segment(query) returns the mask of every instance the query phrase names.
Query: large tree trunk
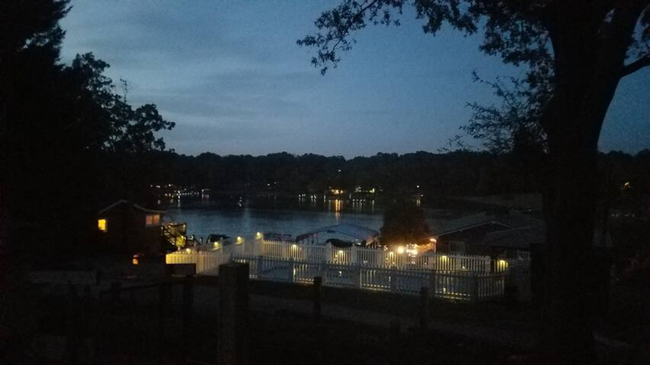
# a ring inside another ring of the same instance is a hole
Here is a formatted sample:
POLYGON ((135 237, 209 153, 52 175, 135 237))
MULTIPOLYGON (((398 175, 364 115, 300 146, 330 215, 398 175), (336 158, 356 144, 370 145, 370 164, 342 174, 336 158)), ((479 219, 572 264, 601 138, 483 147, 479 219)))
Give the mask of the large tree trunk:
POLYGON ((637 20, 646 5, 643 1, 635 1, 616 9, 609 23, 603 25, 598 12, 592 18, 571 2, 559 2, 561 16, 552 28, 551 35, 554 51, 555 68, 554 95, 543 116, 542 125, 548 136, 549 157, 544 188, 544 209, 547 226, 547 252, 545 266, 544 314, 542 335, 540 343, 542 352, 550 357, 543 363, 564 364, 588 364, 594 361, 594 341, 593 337, 594 307, 597 280, 600 268, 594 265, 593 251, 597 196, 599 180, 597 166, 599 138, 604 119, 621 77, 627 50, 631 42, 637 20), (598 28, 592 24, 602 24, 598 28))
POLYGON ((596 162, 597 152, 574 151, 566 154, 551 154, 549 167, 551 172, 544 198, 547 229, 547 252, 545 268, 545 300, 541 349, 544 354, 549 356, 548 363, 587 364, 593 362, 594 342, 592 332, 593 311, 590 305, 593 291, 590 286, 592 265, 592 250, 595 216, 597 173, 596 162))

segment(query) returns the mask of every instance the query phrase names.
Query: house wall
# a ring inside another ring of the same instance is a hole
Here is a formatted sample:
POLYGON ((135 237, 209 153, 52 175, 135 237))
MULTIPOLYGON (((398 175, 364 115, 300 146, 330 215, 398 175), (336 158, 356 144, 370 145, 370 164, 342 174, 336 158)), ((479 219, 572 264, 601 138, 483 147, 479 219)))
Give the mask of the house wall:
POLYGON ((444 235, 438 236, 437 238, 436 251, 442 253, 448 253, 452 252, 452 242, 465 242, 465 251, 460 253, 473 254, 490 254, 489 250, 484 248, 481 243, 487 233, 498 231, 506 230, 510 228, 496 223, 490 223, 474 227, 444 235))
POLYGON ((107 232, 99 232, 101 243, 107 251, 115 253, 123 253, 132 254, 139 253, 152 254, 160 252, 161 246, 161 234, 159 225, 146 227, 145 222, 147 213, 124 204, 122 204, 98 216, 98 219, 107 219, 107 232))

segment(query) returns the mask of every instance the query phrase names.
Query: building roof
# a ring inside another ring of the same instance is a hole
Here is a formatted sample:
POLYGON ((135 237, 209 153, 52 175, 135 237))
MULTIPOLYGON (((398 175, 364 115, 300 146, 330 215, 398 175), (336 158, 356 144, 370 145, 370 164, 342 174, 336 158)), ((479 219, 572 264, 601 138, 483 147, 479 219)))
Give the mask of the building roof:
POLYGON ((148 209, 124 199, 121 199, 104 208, 97 213, 100 214, 100 215, 114 208, 123 204, 125 204, 129 205, 134 208, 147 213, 157 214, 161 214, 166 212, 165 211, 159 210, 148 209))
POLYGON ((501 231, 491 232, 485 236, 482 242, 483 246, 498 248, 504 248, 524 250, 529 250, 532 243, 533 244, 545 244, 545 234, 542 230, 529 227, 525 227, 523 228, 519 228, 501 231))
MULTIPOLYGON (((481 244, 488 247, 524 250, 530 250, 531 245, 536 244, 546 245, 546 238, 545 229, 537 227, 526 227, 520 228, 493 232, 486 234, 481 244)), ((601 230, 594 230, 594 246, 605 247, 612 247, 611 237, 607 232, 604 243, 602 239, 603 235, 601 230)))
POLYGON ((431 225, 434 235, 438 237, 490 224, 494 224, 503 226, 504 230, 528 227, 532 227, 536 229, 540 229, 544 227, 543 221, 520 212, 513 210, 503 213, 494 213, 484 212, 455 219, 436 223, 431 225))
POLYGON ((377 231, 364 227, 352 224, 346 224, 344 223, 320 228, 297 236, 296 240, 299 241, 306 238, 311 235, 325 232, 330 233, 337 233, 354 238, 360 240, 365 240, 368 242, 375 240, 379 234, 377 231))

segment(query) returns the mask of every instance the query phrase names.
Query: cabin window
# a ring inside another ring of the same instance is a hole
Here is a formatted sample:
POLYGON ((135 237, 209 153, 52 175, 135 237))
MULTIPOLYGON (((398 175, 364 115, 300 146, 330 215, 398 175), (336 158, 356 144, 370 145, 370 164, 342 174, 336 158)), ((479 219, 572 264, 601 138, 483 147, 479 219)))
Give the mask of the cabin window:
POLYGON ((146 226, 150 226, 159 225, 160 221, 160 215, 158 214, 150 214, 146 215, 146 226))
POLYGON ((98 219, 98 227, 99 231, 106 232, 107 232, 107 220, 105 219, 98 219))

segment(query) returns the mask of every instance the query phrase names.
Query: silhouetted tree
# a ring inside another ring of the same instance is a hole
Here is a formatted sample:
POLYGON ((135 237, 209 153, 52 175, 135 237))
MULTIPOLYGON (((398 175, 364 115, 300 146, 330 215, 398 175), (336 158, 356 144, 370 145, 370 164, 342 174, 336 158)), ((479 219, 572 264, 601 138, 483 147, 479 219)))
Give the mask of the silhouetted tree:
POLYGON ((65 254, 67 250, 79 247, 90 247, 87 234, 106 188, 108 177, 120 182, 138 174, 107 174, 113 166, 135 166, 147 152, 165 148, 162 140, 154 137, 154 132, 174 126, 160 116, 154 105, 145 105, 133 109, 103 73, 108 65, 89 54, 77 57, 69 67, 59 62, 59 54, 64 33, 57 23, 67 12, 68 1, 45 0, 3 1, 0 5, 0 109, 1 124, 0 143, 2 163, 2 210, 11 220, 7 236, 15 249, 33 252, 41 250, 42 255, 33 255, 51 260, 46 252, 65 254))
POLYGON ((384 213, 384 222, 381 228, 381 235, 380 237, 382 245, 401 245, 413 243, 419 243, 430 235, 430 229, 426 222, 424 211, 413 202, 400 202, 389 207, 384 213))
MULTIPOLYGON (((593 359, 592 312, 589 305, 589 290, 583 290, 591 277, 591 259, 598 184, 597 145, 605 115, 621 79, 650 64, 650 13, 648 0, 563 1, 559 0, 510 1, 456 0, 414 0, 414 5, 419 18, 425 19, 424 32, 435 34, 445 22, 468 35, 482 30, 485 38, 481 48, 486 54, 501 56, 504 62, 527 67, 527 86, 531 89, 548 87, 551 91, 547 102, 542 105, 539 123, 546 135, 547 146, 543 189, 548 251, 546 312, 541 347, 555 363, 588 363, 593 359)), ((315 23, 320 32, 297 42, 302 45, 318 47, 318 54, 311 60, 324 74, 329 66, 339 63, 338 50, 350 50, 354 42, 350 35, 370 23, 389 25, 395 22, 395 12, 401 13, 404 6, 411 3, 403 0, 367 0, 363 2, 344 0, 339 6, 322 14, 315 23)))

